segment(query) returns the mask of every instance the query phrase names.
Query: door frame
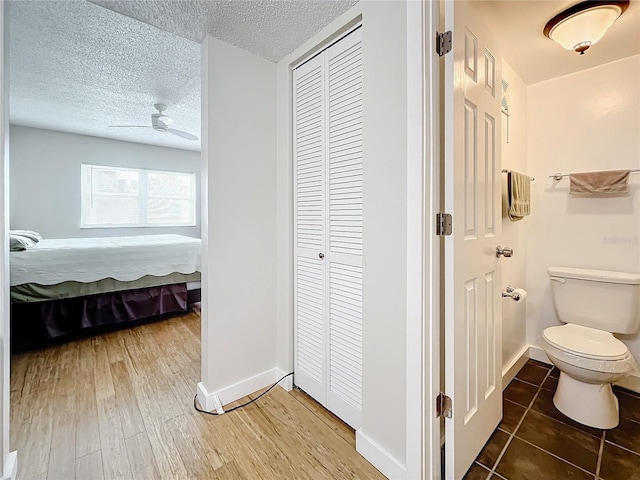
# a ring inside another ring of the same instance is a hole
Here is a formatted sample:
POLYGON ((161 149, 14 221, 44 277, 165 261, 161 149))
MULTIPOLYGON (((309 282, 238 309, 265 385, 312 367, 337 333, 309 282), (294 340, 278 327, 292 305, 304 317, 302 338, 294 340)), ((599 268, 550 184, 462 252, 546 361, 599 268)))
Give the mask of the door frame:
POLYGON ((407 61, 408 67, 407 104, 407 158, 407 369, 406 478, 441 478, 441 448, 440 420, 436 416, 436 398, 441 389, 440 367, 441 363, 440 329, 441 321, 440 307, 441 241, 436 235, 435 215, 440 211, 441 176, 440 159, 440 75, 441 61, 436 52, 436 35, 440 22, 440 2, 408 0, 407 5, 407 61))
POLYGON ((9 274, 9 247, 8 243, 9 225, 9 53, 8 30, 5 25, 6 15, 6 1, 0 5, 0 151, 0 205, 2 216, 0 231, 0 284, 2 288, 0 292, 0 320, 1 324, 0 367, 2 374, 2 384, 0 392, 0 403, 1 407, 0 420, 0 475, 3 480, 15 479, 17 472, 17 451, 9 452, 10 444, 9 430, 10 426, 10 327, 9 274))

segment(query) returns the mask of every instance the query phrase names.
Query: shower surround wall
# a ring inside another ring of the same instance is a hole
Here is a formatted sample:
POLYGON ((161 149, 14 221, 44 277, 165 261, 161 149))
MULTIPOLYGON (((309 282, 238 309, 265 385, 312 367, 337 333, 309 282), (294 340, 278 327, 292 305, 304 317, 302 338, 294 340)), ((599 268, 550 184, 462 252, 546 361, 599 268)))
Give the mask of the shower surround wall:
MULTIPOLYGON (((556 172, 565 173, 640 168, 640 54, 614 62, 528 86, 527 150, 528 172, 537 179, 532 185, 533 213, 523 226, 527 241, 526 283, 529 294, 527 301, 527 342, 534 347, 541 347, 543 330, 547 327, 562 324, 555 318, 546 268, 553 265, 635 272, 640 272, 640 174, 630 175, 630 197, 606 199, 574 198, 569 196, 569 178, 557 182, 547 177, 556 172)), ((617 336, 627 344, 635 359, 640 361, 640 334, 617 336)), ((640 391, 640 376, 627 379, 625 386, 640 391)), ((533 357, 542 352, 533 348, 533 357)))

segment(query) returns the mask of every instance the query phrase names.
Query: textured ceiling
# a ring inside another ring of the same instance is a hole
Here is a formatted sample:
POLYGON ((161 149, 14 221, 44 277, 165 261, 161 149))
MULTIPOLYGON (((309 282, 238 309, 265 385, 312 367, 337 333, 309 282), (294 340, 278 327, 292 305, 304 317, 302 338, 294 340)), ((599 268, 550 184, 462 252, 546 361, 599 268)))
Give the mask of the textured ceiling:
MULTIPOLYGON (((275 61, 293 50, 354 4, 355 0, 95 0, 91 3, 84 0, 15 0, 6 2, 10 36, 10 83, 11 121, 16 124, 170 147, 199 150, 200 143, 150 129, 109 129, 107 125, 149 125, 154 102, 168 104, 167 114, 176 120, 173 127, 200 136, 200 42, 206 33, 275 61)), ((531 84, 640 53, 640 0, 632 0, 628 9, 599 43, 581 57, 563 49, 542 35, 542 29, 549 18, 576 2, 572 0, 472 0, 473 5, 500 41, 506 58, 527 84, 531 84)))
POLYGON ((565 9, 579 2, 579 0, 488 0, 471 0, 472 4, 499 41, 505 58, 527 84, 531 84, 593 67, 640 53, 640 0, 632 0, 626 12, 618 19, 601 40, 582 55, 564 49, 543 35, 543 29, 548 20, 565 9))
POLYGON ((186 140, 170 134, 149 129, 110 129, 107 125, 150 125, 154 102, 162 102, 168 106, 167 114, 176 120, 173 128, 200 135, 200 45, 90 3, 78 0, 59 1, 8 1, 8 12, 10 35, 10 121, 15 124, 129 141, 194 150, 200 150, 200 142, 186 140))
POLYGON ((356 0, 159 0, 89 0, 94 3, 199 43, 203 40, 207 33, 222 40, 274 61, 278 61, 299 46, 358 1, 356 0))
POLYGON ((165 103, 168 107, 166 113, 176 120, 173 127, 200 136, 200 42, 207 33, 274 61, 289 53, 354 4, 357 0, 206 0, 97 0, 92 3, 82 0, 14 0, 6 2, 10 36, 10 84, 11 122, 15 124, 169 147, 200 150, 200 141, 192 141, 150 129, 111 129, 108 125, 149 125, 154 103, 165 103))

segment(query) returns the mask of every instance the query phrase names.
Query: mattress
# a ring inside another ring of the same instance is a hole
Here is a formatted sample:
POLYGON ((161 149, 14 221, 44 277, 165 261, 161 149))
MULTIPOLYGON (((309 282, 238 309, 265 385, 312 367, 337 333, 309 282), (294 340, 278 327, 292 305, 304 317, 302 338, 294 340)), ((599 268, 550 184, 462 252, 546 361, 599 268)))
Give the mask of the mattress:
POLYGON ((104 279, 112 279, 123 282, 134 281, 148 275, 162 277, 176 272, 186 275, 201 271, 201 241, 195 238, 171 234, 121 237, 56 239, 44 239, 28 250, 10 253, 10 286, 27 284, 54 285, 66 282, 94 282, 104 279))

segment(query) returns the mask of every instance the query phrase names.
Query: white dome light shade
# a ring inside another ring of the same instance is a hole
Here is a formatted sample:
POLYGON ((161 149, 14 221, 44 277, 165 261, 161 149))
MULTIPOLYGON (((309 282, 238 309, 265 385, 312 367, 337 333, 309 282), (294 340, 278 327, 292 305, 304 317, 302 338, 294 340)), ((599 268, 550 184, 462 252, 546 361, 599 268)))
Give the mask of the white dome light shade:
POLYGON ((600 40, 617 19, 628 7, 629 1, 608 2, 600 1, 587 1, 574 6, 561 13, 548 22, 544 29, 544 34, 566 49, 582 54, 591 46, 600 40))

